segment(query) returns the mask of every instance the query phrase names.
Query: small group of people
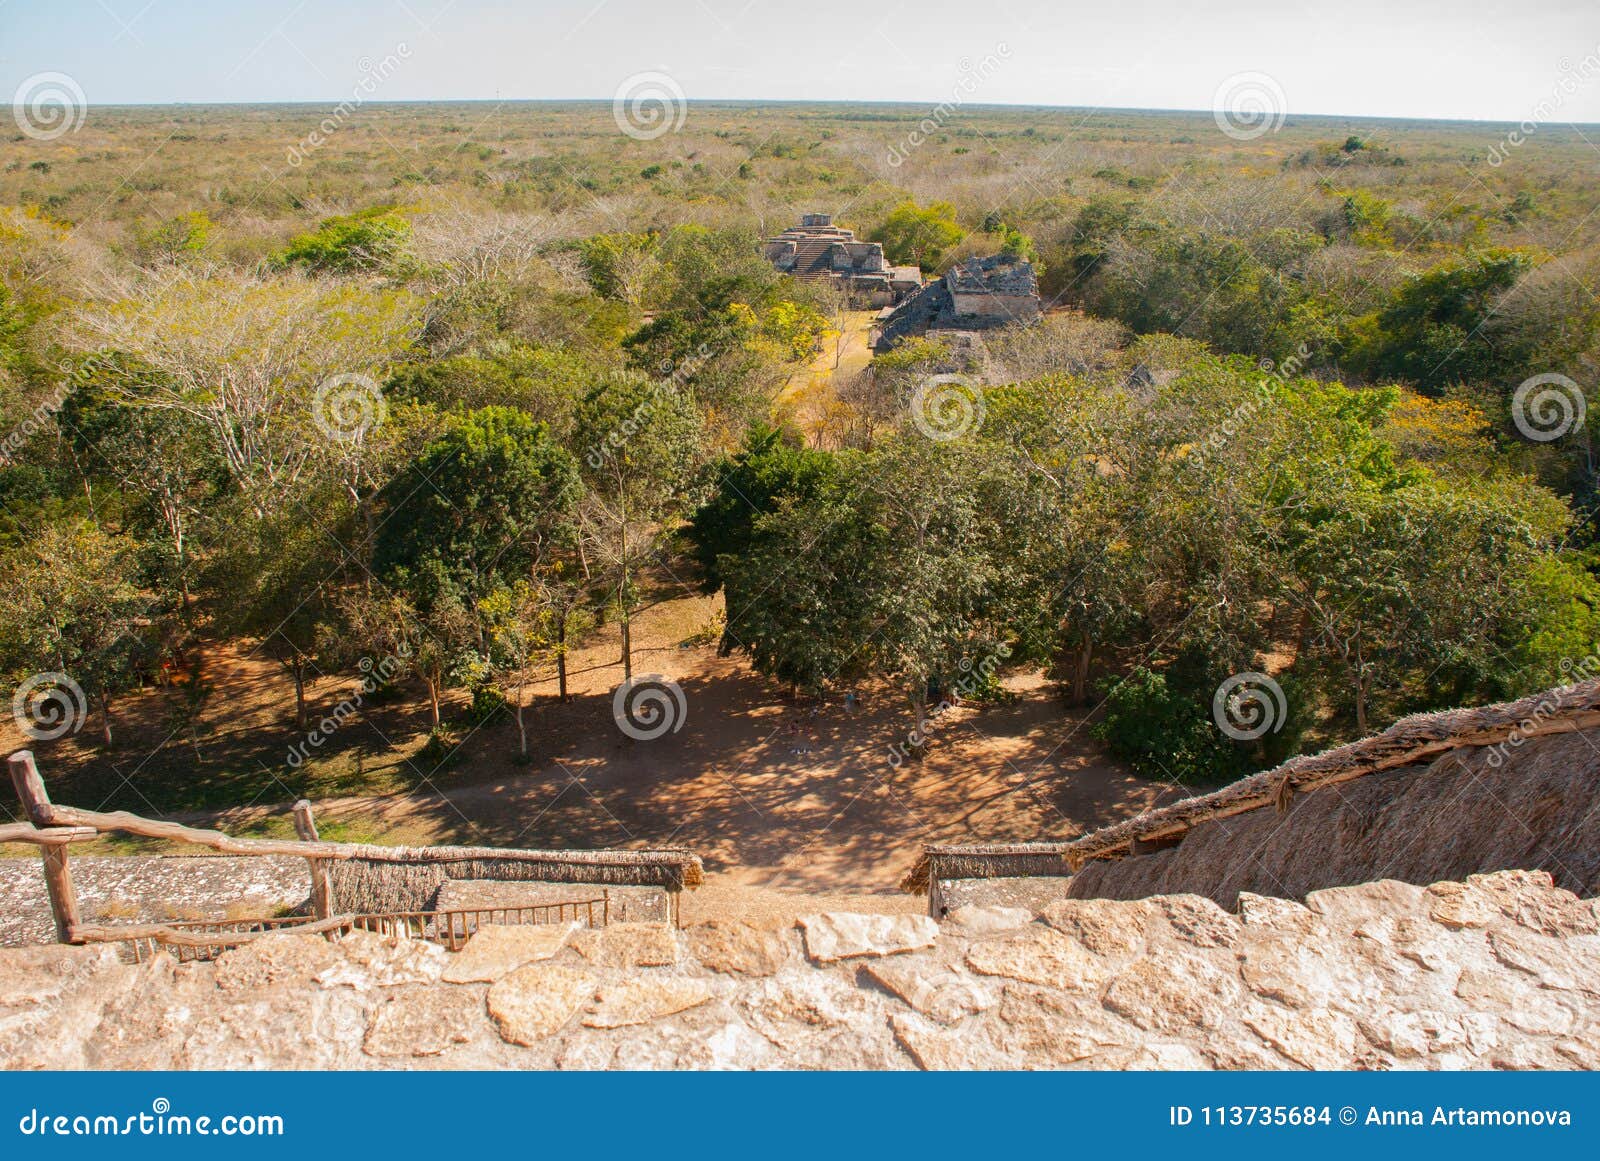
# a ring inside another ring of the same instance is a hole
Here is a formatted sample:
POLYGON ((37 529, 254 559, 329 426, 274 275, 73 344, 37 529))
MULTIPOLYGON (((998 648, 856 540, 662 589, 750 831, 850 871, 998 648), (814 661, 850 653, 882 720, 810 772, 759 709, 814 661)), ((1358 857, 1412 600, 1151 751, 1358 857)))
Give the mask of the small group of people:
MULTIPOLYGON (((802 756, 815 752, 802 736, 802 719, 797 710, 785 723, 783 731, 791 743, 789 750, 791 754, 802 756)), ((843 694, 843 706, 846 713, 853 716, 861 707, 862 699, 857 691, 849 690, 843 694)), ((810 706, 809 717, 814 720, 820 717, 826 707, 827 702, 819 701, 810 706)))

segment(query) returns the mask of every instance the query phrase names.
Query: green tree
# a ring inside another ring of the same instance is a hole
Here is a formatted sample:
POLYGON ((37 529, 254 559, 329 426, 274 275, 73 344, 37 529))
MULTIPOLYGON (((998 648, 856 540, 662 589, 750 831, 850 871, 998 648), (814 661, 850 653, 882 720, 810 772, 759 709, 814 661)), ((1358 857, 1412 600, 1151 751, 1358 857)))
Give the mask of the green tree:
POLYGON ((656 253, 657 238, 654 234, 612 233, 591 236, 578 243, 578 252, 582 261, 586 278, 597 294, 636 306, 642 302, 648 290, 650 279, 659 272, 660 263, 656 253))
POLYGON ((605 366, 579 351, 530 347, 522 344, 502 344, 484 351, 412 363, 398 369, 384 388, 390 401, 410 401, 444 411, 472 411, 491 406, 514 408, 545 424, 558 442, 570 436, 573 410, 605 366))
MULTIPOLYGON (((550 557, 570 532, 570 519, 582 491, 573 456, 551 440, 546 428, 521 412, 491 406, 459 416, 385 487, 378 502, 383 515, 372 558, 375 573, 385 579, 404 573, 413 585, 424 582, 449 587, 469 609, 495 589, 528 578, 536 565, 550 557)), ((436 594, 412 589, 424 606, 436 594)))
POLYGON ((967 233, 956 220, 955 206, 948 202, 935 202, 921 208, 913 201, 906 201, 896 206, 871 236, 871 240, 882 243, 889 261, 898 264, 915 264, 926 272, 936 269, 945 253, 962 241, 967 233))
POLYGON ((636 583, 639 570, 656 556, 657 548, 692 502, 691 486, 703 455, 703 428, 695 405, 676 383, 629 374, 609 377, 590 392, 578 406, 573 445, 581 450, 583 476, 588 489, 582 512, 586 549, 597 557, 605 575, 611 603, 618 617, 625 677, 632 674, 631 622, 641 603, 636 583))
POLYGON ((411 224, 395 206, 376 206, 353 214, 331 217, 321 222, 315 231, 295 236, 279 257, 280 263, 322 273, 343 273, 375 271, 391 266, 401 258, 411 233, 411 224))
POLYGON ((57 418, 74 460, 90 480, 116 490, 124 504, 124 519, 129 529, 151 546, 152 571, 158 584, 174 597, 185 624, 192 627, 191 604, 195 567, 193 542, 195 526, 202 523, 226 486, 226 472, 201 427, 180 412, 135 402, 152 391, 149 370, 112 352, 93 355, 71 367, 69 390, 57 418))
POLYGON ((1107 240, 1091 244, 1104 247, 1093 260, 1094 277, 1082 284, 1079 296, 1093 311, 1119 320, 1140 334, 1169 333, 1200 338, 1220 351, 1280 359, 1294 353, 1305 337, 1307 294, 1303 286, 1304 261, 1323 246, 1322 238, 1307 232, 1281 229, 1248 244, 1230 237, 1145 221, 1107 240))
POLYGON ((1006 656, 1004 616, 993 600, 993 553, 973 479, 982 472, 982 453, 962 444, 940 444, 917 437, 894 441, 874 455, 852 459, 836 478, 824 478, 813 497, 781 496, 774 511, 755 520, 753 541, 743 557, 724 555, 717 564, 731 592, 740 594, 735 633, 760 671, 803 688, 817 689, 867 676, 889 681, 902 690, 913 713, 912 751, 921 749, 930 698, 989 658, 1006 656))
MULTIPOLYGON (((717 564, 722 556, 742 556, 748 551, 758 518, 773 510, 781 496, 804 500, 816 494, 825 481, 835 474, 837 460, 832 454, 806 447, 774 426, 758 425, 748 433, 743 447, 737 454, 721 457, 712 468, 711 495, 693 512, 687 533, 708 592, 718 592, 726 582, 717 564)), ((737 602, 730 594, 729 605, 737 602)))
POLYGON ((285 509, 257 519, 247 512, 234 512, 228 549, 211 566, 207 580, 219 597, 217 629, 258 638, 258 649, 282 667, 294 684, 294 725, 303 731, 308 723, 307 685, 329 657, 330 633, 344 575, 352 563, 341 543, 342 524, 324 525, 329 508, 315 503, 305 511, 285 509))
POLYGON ((1371 377, 1398 379, 1433 393, 1453 382, 1519 381, 1530 354, 1518 344, 1499 343, 1489 323, 1500 300, 1534 264, 1528 254, 1506 250, 1489 250, 1450 260, 1405 281, 1393 294, 1389 302, 1371 319, 1356 325, 1354 358, 1371 377))
POLYGON ((100 710, 102 739, 109 748, 113 743, 113 703, 119 696, 135 688, 154 660, 162 628, 149 612, 147 596, 137 587, 137 561, 127 545, 88 521, 44 528, 0 564, 0 654, 14 678, 20 681, 40 672, 66 674, 100 710))
POLYGON ((492 628, 482 617, 491 614, 507 624, 526 620, 494 599, 499 592, 530 582, 536 569, 552 560, 573 535, 572 518, 581 493, 581 480, 573 457, 550 439, 546 428, 523 413, 493 406, 459 416, 388 485, 378 499, 383 514, 374 546, 373 570, 402 602, 397 614, 411 629, 411 663, 428 687, 432 720, 438 727, 442 691, 488 662, 495 649, 492 628))
POLYGON ((519 736, 519 755, 525 759, 528 755, 528 738, 525 714, 531 667, 555 642, 558 611, 543 587, 528 580, 519 580, 510 585, 499 587, 479 601, 477 612, 486 630, 488 666, 511 688, 514 714, 519 736))

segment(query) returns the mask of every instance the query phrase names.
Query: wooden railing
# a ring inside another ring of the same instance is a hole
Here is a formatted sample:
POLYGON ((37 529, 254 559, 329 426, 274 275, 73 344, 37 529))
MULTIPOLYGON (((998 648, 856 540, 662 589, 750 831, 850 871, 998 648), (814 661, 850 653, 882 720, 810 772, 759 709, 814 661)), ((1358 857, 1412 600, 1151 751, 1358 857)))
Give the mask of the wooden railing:
POLYGON ((610 892, 582 899, 522 905, 430 911, 421 910, 333 914, 328 868, 331 861, 349 860, 393 864, 477 864, 489 860, 535 866, 545 882, 615 882, 617 874, 641 874, 658 881, 673 897, 682 886, 697 886, 703 876, 699 859, 687 850, 623 851, 536 851, 479 847, 392 847, 320 841, 309 802, 296 802, 293 812, 298 841, 246 839, 121 812, 103 813, 52 804, 31 752, 24 749, 9 756, 11 779, 29 822, 0 825, 0 843, 23 842, 38 845, 59 943, 115 942, 130 945, 139 959, 162 947, 183 959, 212 958, 225 949, 287 931, 324 934, 334 938, 353 929, 434 940, 455 951, 480 925, 579 922, 598 927, 610 921, 610 892), (310 871, 310 915, 281 918, 103 925, 83 923, 67 855, 70 844, 95 839, 107 831, 196 844, 227 854, 251 856, 293 856, 307 859, 310 871))
POLYGON ((576 921, 591 927, 605 926, 609 922, 610 892, 597 898, 521 906, 362 914, 336 917, 329 926, 308 915, 258 919, 181 921, 164 925, 79 928, 84 942, 113 942, 123 945, 134 962, 144 962, 163 950, 181 962, 207 961, 262 934, 321 932, 335 939, 350 931, 363 931, 391 938, 420 939, 438 943, 450 951, 459 951, 480 927, 557 924, 576 921))
POLYGON ((609 922, 610 900, 608 891, 600 898, 510 907, 496 907, 374 914, 351 917, 351 928, 387 935, 427 939, 441 944, 451 951, 459 950, 480 926, 557 924, 578 921, 592 927, 604 926, 609 922))

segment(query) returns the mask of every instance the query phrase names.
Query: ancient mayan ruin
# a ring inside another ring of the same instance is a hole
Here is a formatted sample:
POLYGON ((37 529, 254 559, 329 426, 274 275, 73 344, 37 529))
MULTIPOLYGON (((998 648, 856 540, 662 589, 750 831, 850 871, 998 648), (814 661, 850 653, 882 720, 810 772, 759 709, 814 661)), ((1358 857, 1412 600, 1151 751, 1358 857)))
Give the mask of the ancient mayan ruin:
POLYGON ((800 224, 789 228, 766 242, 762 252, 778 271, 799 278, 831 281, 847 291, 852 301, 860 306, 885 307, 901 301, 922 286, 922 275, 916 266, 896 266, 888 263, 881 243, 857 240, 853 231, 835 226, 829 213, 804 214, 800 224))

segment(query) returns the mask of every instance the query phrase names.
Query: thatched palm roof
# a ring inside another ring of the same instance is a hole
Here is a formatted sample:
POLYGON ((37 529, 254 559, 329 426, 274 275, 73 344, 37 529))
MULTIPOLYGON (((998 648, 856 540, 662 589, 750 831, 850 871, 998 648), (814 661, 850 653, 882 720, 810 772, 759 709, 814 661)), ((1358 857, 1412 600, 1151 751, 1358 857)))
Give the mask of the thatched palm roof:
POLYGON ((703 883, 703 867, 699 857, 686 849, 540 851, 496 848, 426 847, 404 849, 397 860, 392 849, 384 849, 382 859, 350 858, 329 864, 329 878, 336 910, 363 912, 422 910, 429 908, 440 886, 447 880, 484 880, 657 887, 674 893, 703 883))
POLYGON ((926 893, 934 880, 1073 874, 1091 859, 1117 859, 1139 851, 1176 845, 1188 831, 1199 824, 1269 807, 1284 810, 1295 795, 1382 771, 1425 765, 1448 753, 1466 748, 1500 747, 1503 761, 1510 761, 1524 740, 1557 733, 1571 733, 1600 726, 1600 680, 1590 680, 1503 704, 1410 716, 1375 736, 1315 755, 1298 757, 1205 795, 1191 797, 1069 841, 1012 844, 930 845, 901 885, 907 892, 926 893))

